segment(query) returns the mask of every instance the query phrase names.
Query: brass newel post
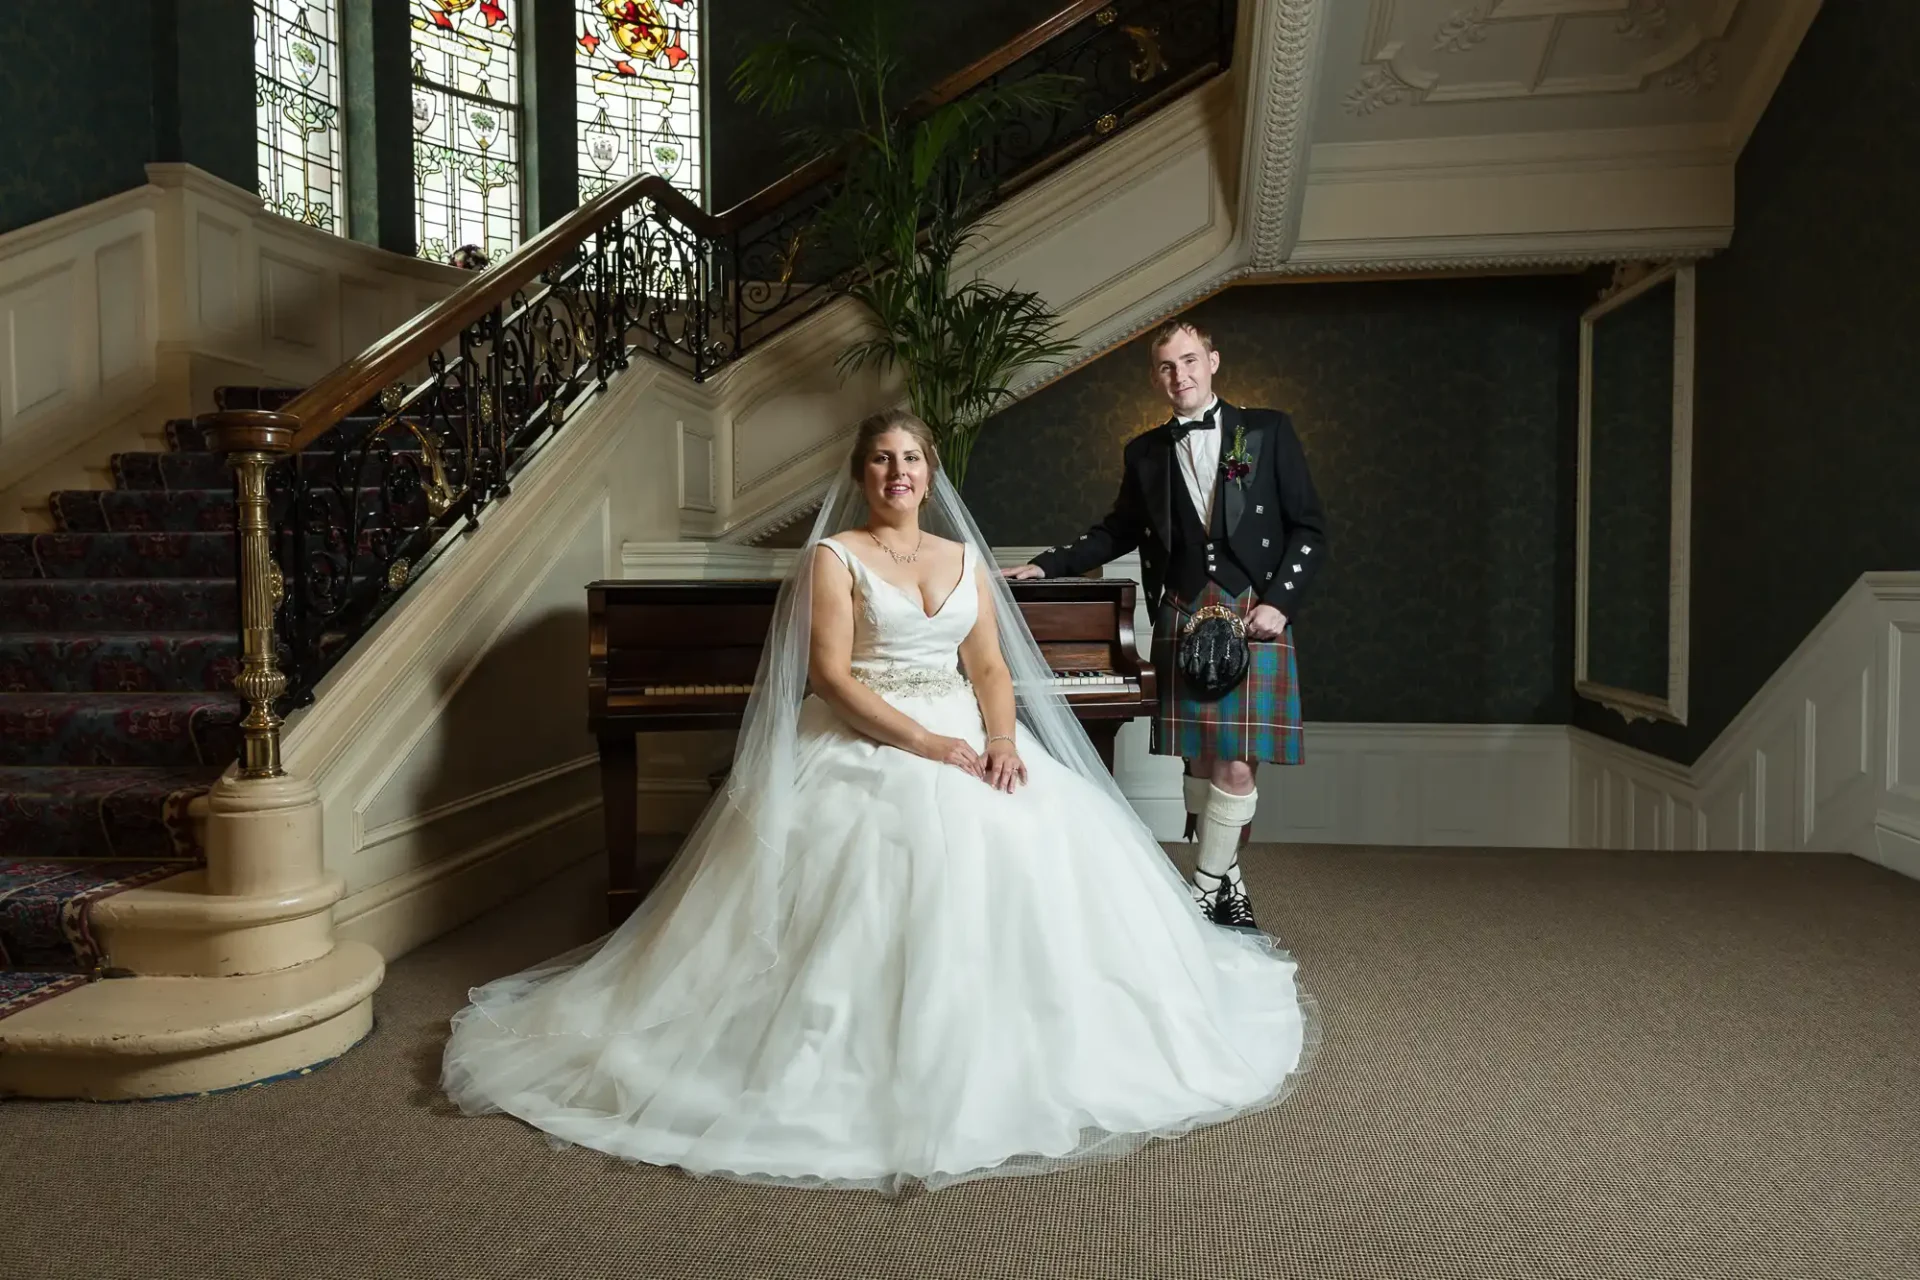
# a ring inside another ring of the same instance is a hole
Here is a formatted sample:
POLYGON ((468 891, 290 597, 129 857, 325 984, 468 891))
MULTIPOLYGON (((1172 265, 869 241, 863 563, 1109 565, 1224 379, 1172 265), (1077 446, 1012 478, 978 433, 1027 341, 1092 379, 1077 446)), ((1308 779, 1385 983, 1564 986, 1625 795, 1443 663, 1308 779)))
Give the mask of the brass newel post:
POLYGON ((286 690, 287 679, 277 666, 275 643, 277 611, 284 597, 284 577, 273 557, 266 485, 269 468, 288 451, 298 420, 278 412, 234 410, 203 415, 197 420, 207 431, 212 449, 226 453, 236 474, 240 628, 243 665, 234 685, 249 707, 240 725, 244 735, 239 764, 240 777, 252 779, 282 777, 279 731, 282 721, 272 705, 286 690))

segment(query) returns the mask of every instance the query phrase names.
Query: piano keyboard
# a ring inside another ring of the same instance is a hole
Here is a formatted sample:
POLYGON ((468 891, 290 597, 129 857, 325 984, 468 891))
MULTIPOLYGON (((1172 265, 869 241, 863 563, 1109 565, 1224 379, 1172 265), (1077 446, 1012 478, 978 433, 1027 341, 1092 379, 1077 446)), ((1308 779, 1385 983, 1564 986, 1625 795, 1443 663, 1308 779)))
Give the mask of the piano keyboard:
MULTIPOLYGON (((1139 691, 1138 681, 1096 670, 1056 672, 1049 683, 1051 687, 1076 692, 1114 692, 1139 691)), ((739 696, 752 694, 753 686, 744 684, 690 684, 686 685, 651 685, 642 687, 641 694, 647 697, 739 696)))
POLYGON ((1085 692, 1110 691, 1138 691, 1138 681, 1125 678, 1110 672, 1094 670, 1055 672, 1050 683, 1052 687, 1085 692))

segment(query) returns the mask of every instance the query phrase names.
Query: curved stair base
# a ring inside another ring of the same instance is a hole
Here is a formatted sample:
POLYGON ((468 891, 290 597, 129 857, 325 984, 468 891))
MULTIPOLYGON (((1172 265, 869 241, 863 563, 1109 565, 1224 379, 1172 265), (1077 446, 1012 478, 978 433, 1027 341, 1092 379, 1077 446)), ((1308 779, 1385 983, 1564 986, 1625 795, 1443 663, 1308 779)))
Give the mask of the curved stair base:
POLYGON ((94 905, 88 918, 113 969, 143 976, 224 976, 259 973, 301 964, 325 956, 334 946, 332 907, 345 894, 345 881, 335 874, 258 894, 218 894, 208 891, 206 871, 196 869, 138 889, 125 891, 94 905))
POLYGON ((384 961, 374 948, 344 941, 322 958, 284 969, 235 977, 137 977, 96 982, 0 1021, 0 1095, 117 1100, 195 1094, 250 1084, 324 1063, 357 1044, 372 1028, 372 996, 384 974, 384 961))

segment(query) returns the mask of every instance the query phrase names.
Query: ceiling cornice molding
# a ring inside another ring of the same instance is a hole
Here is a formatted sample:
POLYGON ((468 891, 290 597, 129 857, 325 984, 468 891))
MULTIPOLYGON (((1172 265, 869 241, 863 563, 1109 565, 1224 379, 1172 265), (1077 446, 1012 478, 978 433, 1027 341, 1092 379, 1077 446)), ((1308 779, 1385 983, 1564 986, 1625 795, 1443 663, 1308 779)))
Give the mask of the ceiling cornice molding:
POLYGON ((1572 268, 1631 260, 1694 261, 1708 257, 1726 246, 1724 236, 1713 242, 1668 242, 1650 237, 1605 248, 1589 244, 1558 249, 1410 253, 1404 256, 1297 258, 1264 273, 1268 276, 1306 279, 1318 276, 1341 277, 1419 273, 1496 273, 1537 269, 1572 268))
POLYGON ((1433 176, 1459 178, 1632 169, 1646 170, 1677 167, 1733 164, 1735 157, 1723 125, 1712 122, 1614 129, 1593 129, 1452 137, 1315 143, 1308 155, 1308 184, 1433 176))
POLYGON ((1249 54, 1238 66, 1246 92, 1246 130, 1241 172, 1242 225, 1249 229, 1249 266, 1261 268, 1284 260, 1291 251, 1304 195, 1305 164, 1311 135, 1327 13, 1333 0, 1256 0, 1252 10, 1249 54))

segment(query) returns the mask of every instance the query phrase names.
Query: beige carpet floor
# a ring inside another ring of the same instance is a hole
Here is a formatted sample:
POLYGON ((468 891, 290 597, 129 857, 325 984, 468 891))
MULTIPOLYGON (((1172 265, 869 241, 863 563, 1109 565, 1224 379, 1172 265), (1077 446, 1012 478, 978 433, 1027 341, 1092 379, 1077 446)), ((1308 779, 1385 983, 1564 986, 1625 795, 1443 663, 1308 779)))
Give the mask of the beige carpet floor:
POLYGON ((1290 848, 1249 853, 1256 900, 1296 953, 1325 1019, 1326 1045, 1301 1087, 1281 1108, 1102 1165, 1038 1178, 985 1181, 890 1202, 867 1194, 755 1188, 622 1164, 580 1149, 556 1150, 515 1120, 451 1115, 434 1087, 443 1027, 469 985, 543 957, 578 937, 593 908, 577 875, 399 961, 378 998, 376 1033, 352 1053, 311 1076, 226 1096, 125 1106, 11 1102, 0 1107, 6 1183, 0 1274, 25 1280, 61 1277, 658 1277, 1166 1278, 1291 1280, 1897 1278, 1920 1277, 1920 885, 1854 859, 1816 856, 1290 848))

